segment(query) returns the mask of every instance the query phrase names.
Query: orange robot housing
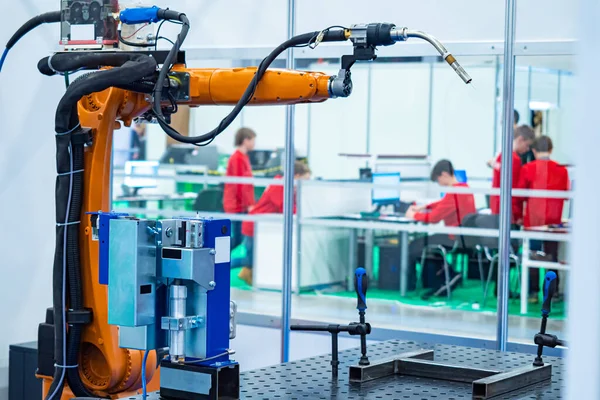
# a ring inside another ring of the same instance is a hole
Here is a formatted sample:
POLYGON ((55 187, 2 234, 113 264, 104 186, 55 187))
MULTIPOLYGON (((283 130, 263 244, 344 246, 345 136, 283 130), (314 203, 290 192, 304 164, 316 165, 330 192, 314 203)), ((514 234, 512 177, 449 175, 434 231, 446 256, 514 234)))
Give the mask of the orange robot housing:
MULTIPOLYGON (((158 390, 159 384, 156 355, 152 352, 146 365, 142 367, 143 351, 123 349, 118 346, 118 328, 108 324, 107 287, 99 283, 99 243, 92 239, 91 219, 84 213, 90 211, 109 210, 109 203, 112 147, 114 130, 121 127, 120 120, 128 127, 135 118, 149 110, 151 106, 145 95, 115 88, 110 89, 83 97, 78 103, 78 112, 81 126, 92 129, 93 145, 86 147, 84 158, 85 171, 84 178, 85 186, 80 229, 81 273, 85 307, 93 310, 93 321, 84 327, 79 360, 79 373, 84 385, 101 397, 121 398, 138 394, 141 386, 142 373, 145 369, 149 391, 158 390)), ((321 102, 330 97, 328 89, 330 77, 322 73, 287 70, 268 70, 258 85, 250 105, 276 105, 321 102)), ((180 102, 191 106, 236 104, 255 74, 256 67, 227 69, 188 69, 178 64, 172 71, 189 74, 189 100, 180 102)), ((43 393, 45 397, 52 382, 52 376, 41 376, 44 382, 43 393)), ((69 399, 74 396, 66 385, 61 399, 69 399)))

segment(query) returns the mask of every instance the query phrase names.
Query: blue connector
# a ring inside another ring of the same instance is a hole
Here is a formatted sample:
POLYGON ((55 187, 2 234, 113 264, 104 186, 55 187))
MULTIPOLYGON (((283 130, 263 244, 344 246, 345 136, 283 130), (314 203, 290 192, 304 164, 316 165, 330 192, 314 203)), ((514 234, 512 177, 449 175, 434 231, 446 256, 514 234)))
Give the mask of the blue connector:
POLYGON ((131 25, 145 23, 155 23, 159 21, 158 13, 159 9, 156 5, 152 7, 140 8, 131 8, 121 11, 120 16, 120 21, 124 24, 131 25))

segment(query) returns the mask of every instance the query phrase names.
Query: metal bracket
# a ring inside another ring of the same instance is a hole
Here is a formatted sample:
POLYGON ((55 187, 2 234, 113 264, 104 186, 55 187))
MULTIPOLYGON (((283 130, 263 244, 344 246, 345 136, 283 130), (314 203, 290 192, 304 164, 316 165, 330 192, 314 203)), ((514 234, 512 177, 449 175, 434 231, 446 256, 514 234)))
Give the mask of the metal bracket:
POLYGON ((177 71, 169 73, 170 82, 175 83, 169 89, 170 92, 177 101, 189 101, 190 97, 190 74, 186 72, 175 72, 177 71))
POLYGON ((165 330, 174 331, 180 331, 198 328, 203 327, 205 322, 203 316, 188 316, 183 318, 165 317, 161 317, 161 329, 165 330))
POLYGON ((492 370, 432 361, 435 353, 431 350, 423 350, 407 353, 403 353, 395 357, 374 362, 367 366, 355 365, 350 367, 350 382, 359 384, 392 375, 403 375, 459 382, 472 383, 473 399, 486 399, 520 389, 544 381, 550 381, 552 374, 551 364, 537 367, 530 364, 522 367, 504 371, 492 370))

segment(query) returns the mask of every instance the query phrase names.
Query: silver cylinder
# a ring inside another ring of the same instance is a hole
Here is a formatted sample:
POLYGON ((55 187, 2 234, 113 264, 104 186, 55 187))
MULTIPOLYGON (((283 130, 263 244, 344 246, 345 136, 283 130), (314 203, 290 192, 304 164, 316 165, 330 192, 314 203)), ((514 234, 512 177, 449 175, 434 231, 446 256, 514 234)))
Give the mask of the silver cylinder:
MULTIPOLYGON (((173 318, 186 318, 187 287, 182 285, 171 285, 169 289, 169 298, 170 316, 173 318)), ((174 363, 183 362, 185 359, 185 330, 181 329, 182 330, 170 330, 169 345, 170 360, 174 363)), ((184 326, 180 325, 180 329, 184 326)))
MULTIPOLYGON (((503 126, 501 172, 500 220, 499 241, 498 285, 497 306, 497 350, 506 351, 508 338, 508 315, 510 258, 511 252, 510 236, 512 213, 512 166, 513 136, 514 94, 514 72, 515 68, 514 47, 516 8, 515 0, 506 0, 505 29, 504 73, 503 92, 503 126)), ((521 288, 522 291, 528 288, 521 288)))

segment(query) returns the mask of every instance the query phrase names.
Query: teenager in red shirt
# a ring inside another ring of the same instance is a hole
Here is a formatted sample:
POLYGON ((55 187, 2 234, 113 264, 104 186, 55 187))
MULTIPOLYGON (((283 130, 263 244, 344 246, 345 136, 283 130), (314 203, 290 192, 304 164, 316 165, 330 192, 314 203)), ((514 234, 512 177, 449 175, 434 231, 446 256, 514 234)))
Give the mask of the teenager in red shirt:
MULTIPOLYGON (((250 221, 243 221, 241 230, 243 238, 242 242, 246 251, 246 256, 243 258, 234 258, 231 262, 231 268, 237 268, 242 267, 238 277, 250 285, 252 285, 252 273, 254 234, 254 222, 250 221)), ((255 206, 251 209, 250 214, 279 214, 283 213, 284 201, 284 189, 283 185, 272 185, 267 188, 255 206)), ((311 172, 306 164, 299 162, 295 162, 294 167, 294 180, 305 180, 310 178, 311 172)), ((296 200, 294 196, 294 214, 296 211, 296 200)), ((275 178, 282 178, 280 176, 275 178)))
MULTIPOLYGON (((535 137, 534 130, 524 124, 514 129, 514 134, 512 158, 512 189, 518 184, 520 172, 522 167, 521 156, 529 151, 535 137)), ((492 188, 500 188, 501 174, 501 166, 502 154, 499 154, 495 160, 488 161, 488 165, 493 169, 493 173, 492 188)), ((500 196, 494 195, 490 197, 490 206, 492 214, 500 214, 500 196)), ((516 222, 519 217, 516 213, 517 209, 516 201, 513 196, 513 222, 516 222)))
MULTIPOLYGON (((251 151, 255 148, 256 133, 252 130, 248 128, 241 128, 236 133, 234 142, 236 149, 228 161, 226 177, 253 177, 251 164, 247 153, 251 151)), ((225 213, 242 214, 247 213, 255 203, 254 188, 253 184, 230 184, 226 183, 224 186, 223 201, 223 208, 225 213)), ((231 249, 236 247, 242 242, 241 225, 241 221, 231 221, 231 249)))
MULTIPOLYGON (((461 194, 447 193, 441 200, 421 207, 411 206, 406 213, 406 218, 412 218, 418 221, 426 223, 437 223, 443 221, 446 227, 460 226, 464 218, 468 215, 476 212, 474 196, 471 194, 461 194)), ((415 288, 416 265, 421 259, 422 252, 425 246, 432 245, 440 245, 451 248, 454 244, 456 238, 452 235, 440 234, 434 234, 434 235, 421 237, 414 240, 409 244, 409 276, 412 276, 412 282, 408 282, 408 288, 415 288)), ((431 180, 438 183, 440 186, 453 187, 468 187, 467 183, 459 183, 454 174, 454 169, 452 163, 447 160, 441 160, 434 167, 431 173, 431 180)))
MULTIPOLYGON (((532 149, 536 159, 522 167, 518 185, 519 189, 552 190, 565 191, 569 189, 569 178, 567 169, 550 159, 553 147, 552 140, 546 136, 540 136, 535 141, 532 149)), ((531 197, 516 197, 519 212, 523 217, 524 228, 557 224, 561 224, 564 203, 564 199, 531 197)), ((558 243, 550 241, 540 241, 530 240, 530 250, 537 251, 542 250, 551 257, 553 261, 557 261, 558 243)), ((531 267, 529 293, 531 302, 537 302, 539 295, 539 269, 531 267)))

